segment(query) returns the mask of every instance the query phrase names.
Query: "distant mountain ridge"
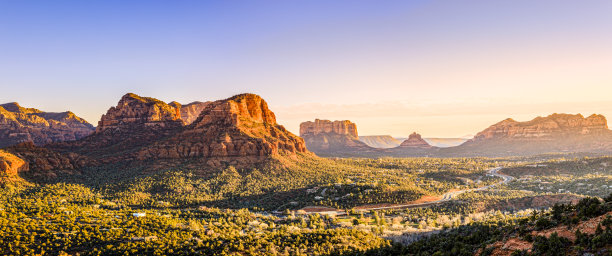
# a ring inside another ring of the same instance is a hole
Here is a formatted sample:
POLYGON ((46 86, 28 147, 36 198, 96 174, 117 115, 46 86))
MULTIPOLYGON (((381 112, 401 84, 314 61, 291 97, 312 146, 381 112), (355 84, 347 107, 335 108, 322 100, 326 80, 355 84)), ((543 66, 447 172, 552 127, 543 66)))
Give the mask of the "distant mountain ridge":
MULTIPOLYGON (((156 170, 181 166, 193 170, 206 170, 212 168, 222 168, 230 165, 239 168, 255 167, 274 158, 290 157, 294 158, 301 154, 310 155, 302 138, 292 134, 276 122, 275 114, 268 109, 267 103, 258 95, 250 94, 241 94, 225 99, 206 103, 198 117, 190 125, 182 119, 185 114, 180 111, 183 105, 169 104, 159 100, 130 93, 123 96, 116 106, 112 107, 103 115, 95 132, 89 136, 75 141, 67 141, 49 144, 42 147, 29 143, 23 143, 6 148, 7 153, 25 161, 27 167, 20 169, 32 177, 52 178, 59 173, 77 173, 84 168, 121 164, 133 166, 145 170, 156 170)), ((0 173, 7 173, 15 168, 15 160, 2 166, 0 173)))
POLYGON ((391 148, 399 146, 401 143, 401 141, 396 139, 389 135, 373 135, 369 136, 359 136, 359 140, 363 142, 369 146, 375 148, 391 148))
POLYGON ((491 156, 532 155, 536 154, 577 152, 598 153, 612 152, 612 132, 608 128, 606 118, 601 115, 592 115, 586 118, 580 114, 573 115, 569 114, 554 114, 544 117, 537 117, 532 120, 524 122, 518 122, 512 119, 506 119, 493 125, 482 131, 469 140, 459 146, 446 149, 442 152, 455 155, 470 155, 491 156))
POLYGON ((70 111, 57 113, 51 112, 46 112, 33 108, 26 108, 21 106, 15 102, 0 105, 0 148, 9 146, 24 142, 32 142, 38 145, 44 145, 48 143, 77 140, 87 136, 93 132, 95 128, 90 124, 70 111))

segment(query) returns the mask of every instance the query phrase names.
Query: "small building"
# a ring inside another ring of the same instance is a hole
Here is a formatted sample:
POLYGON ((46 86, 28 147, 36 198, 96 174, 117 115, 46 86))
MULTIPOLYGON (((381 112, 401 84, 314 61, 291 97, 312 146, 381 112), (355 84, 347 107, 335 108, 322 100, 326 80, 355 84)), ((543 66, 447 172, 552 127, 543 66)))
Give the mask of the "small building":
POLYGON ((143 212, 139 212, 137 213, 133 213, 132 216, 135 217, 145 217, 146 215, 147 214, 143 212))

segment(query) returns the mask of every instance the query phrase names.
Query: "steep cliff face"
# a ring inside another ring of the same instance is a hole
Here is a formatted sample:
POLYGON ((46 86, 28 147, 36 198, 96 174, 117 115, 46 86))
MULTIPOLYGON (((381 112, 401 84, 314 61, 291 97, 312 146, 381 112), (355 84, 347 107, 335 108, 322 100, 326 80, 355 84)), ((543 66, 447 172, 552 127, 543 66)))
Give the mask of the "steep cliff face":
POLYGON ((560 136, 595 134, 604 133, 608 131, 607 122, 604 116, 600 115, 592 115, 586 118, 579 114, 575 115, 565 114, 554 114, 546 117, 539 117, 527 122, 518 122, 511 119, 507 119, 495 124, 476 135, 473 140, 478 141, 490 139, 508 138, 519 139, 546 139, 551 137, 560 136))
POLYGON ((399 147, 408 148, 429 148, 433 147, 429 144, 423 139, 422 139, 421 135, 415 132, 410 135, 408 139, 404 140, 400 145, 399 147))
POLYGON ((445 149, 444 153, 466 156, 500 156, 523 155, 564 152, 579 152, 602 153, 612 152, 612 132, 608 129, 605 117, 601 115, 592 115, 586 118, 579 114, 575 115, 565 114, 553 114, 546 117, 538 117, 528 122, 518 122, 511 119, 507 119, 491 126, 479 133, 472 139, 459 146, 445 149))
POLYGON ((356 124, 349 121, 348 120, 338 121, 323 120, 315 119, 314 123, 310 121, 301 123, 300 126, 300 136, 308 136, 322 134, 330 134, 347 135, 353 138, 358 138, 356 124))
POLYGON ((0 150, 0 185, 10 182, 19 180, 18 173, 24 171, 28 171, 28 163, 22 159, 4 150, 0 150))
POLYGON ((313 122, 309 121, 300 124, 300 136, 305 140, 307 148, 315 153, 324 154, 357 151, 371 150, 374 149, 359 140, 356 125, 348 120, 338 121, 321 120, 317 119, 313 122))
POLYGON ((369 146, 375 148, 392 148, 396 147, 400 145, 402 141, 396 139, 389 135, 374 135, 372 136, 359 136, 359 140, 369 146))
POLYGON ((10 148, 11 152, 29 162, 31 169, 42 170, 73 170, 77 172, 83 167, 100 166, 119 163, 151 169, 179 166, 192 169, 205 169, 230 165, 242 168, 251 167, 275 157, 296 157, 300 154, 309 154, 302 138, 294 135, 277 123, 274 113, 270 111, 267 104, 260 96, 252 94, 242 94, 223 100, 198 104, 190 104, 187 116, 200 111, 199 117, 189 125, 182 119, 181 112, 184 106, 175 102, 168 104, 156 99, 127 94, 103 116, 95 133, 78 141, 49 144, 43 148, 28 144, 21 144, 10 148), (197 111, 204 104, 204 110, 197 111))
POLYGON ((146 159, 165 158, 175 159, 186 158, 196 158, 211 166, 220 166, 224 164, 231 164, 237 166, 244 166, 258 163, 274 155, 293 155, 307 152, 303 139, 294 135, 277 123, 274 113, 268 109, 267 103, 258 95, 250 94, 242 94, 230 98, 209 103, 201 113, 197 120, 172 137, 159 141, 152 145, 141 150, 138 154, 138 159, 142 160, 146 159))
POLYGON ((147 129, 170 128, 182 126, 182 122, 180 109, 153 98, 145 97, 141 97, 132 93, 128 93, 122 97, 117 106, 111 108, 104 114, 99 122, 96 133, 103 133, 108 130, 120 131, 122 130, 147 129))
POLYGON ((80 139, 91 134, 94 130, 93 126, 71 112, 51 113, 32 108, 25 108, 14 102, 0 105, 0 148, 9 146, 24 142, 32 142, 38 145, 42 145, 54 142, 71 141, 80 139))
POLYGON ((180 112, 181 118, 187 126, 188 125, 192 123, 198 118, 200 114, 210 103, 211 102, 201 102, 195 101, 197 102, 193 102, 186 105, 181 105, 177 103, 176 102, 177 106, 180 106, 180 112))

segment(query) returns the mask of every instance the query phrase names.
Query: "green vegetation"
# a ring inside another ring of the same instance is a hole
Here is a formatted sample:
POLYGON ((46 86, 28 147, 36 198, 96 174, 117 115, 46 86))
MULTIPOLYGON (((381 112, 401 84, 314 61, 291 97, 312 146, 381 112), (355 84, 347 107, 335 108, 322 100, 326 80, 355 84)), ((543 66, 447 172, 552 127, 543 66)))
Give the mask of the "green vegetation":
POLYGON ((202 207, 195 209, 138 209, 115 203, 83 186, 60 183, 17 191, 4 191, 0 200, 0 255, 21 255, 75 253, 83 255, 181 255, 197 253, 203 255, 229 255, 238 254, 259 255, 336 254, 358 251, 389 246, 388 242, 369 233, 337 227, 332 219, 315 215, 297 218, 282 218, 249 212, 248 210, 224 210, 202 207), (133 216, 141 213, 142 217, 133 216))
MULTIPOLYGON (((516 160, 455 158, 316 159, 307 157, 299 160, 278 159, 259 169, 239 170, 230 166, 216 172, 195 170, 163 170, 148 172, 128 166, 109 165, 86 169, 79 173, 66 173, 37 185, 4 186, 0 192, 0 255, 155 255, 472 255, 479 251, 486 255, 498 249, 499 243, 511 239, 529 241, 532 255, 556 255, 572 252, 594 252, 610 246, 610 218, 601 218, 598 231, 576 233, 577 240, 568 242, 562 235, 542 235, 538 233, 561 226, 574 226, 612 211, 610 204, 594 198, 584 199, 574 206, 560 204, 548 209, 553 202, 573 200, 581 197, 556 190, 536 190, 526 185, 526 181, 555 179, 567 185, 609 174, 601 169, 609 158, 578 159, 573 161, 549 160, 546 164, 537 166, 516 160), (514 166, 501 171, 522 179, 487 189, 458 194, 451 201, 419 208, 376 210, 363 210, 364 205, 403 204, 428 196, 434 200, 447 192, 481 187, 500 182, 500 178, 488 176, 487 171, 496 166, 514 166), (308 214, 301 209, 307 206, 324 206, 339 209, 338 215, 308 214)), ((514 255, 528 255, 528 251, 516 251, 514 255)), ((576 194, 589 194, 585 191, 575 190, 576 194)), ((604 198, 603 190, 596 194, 604 198)))

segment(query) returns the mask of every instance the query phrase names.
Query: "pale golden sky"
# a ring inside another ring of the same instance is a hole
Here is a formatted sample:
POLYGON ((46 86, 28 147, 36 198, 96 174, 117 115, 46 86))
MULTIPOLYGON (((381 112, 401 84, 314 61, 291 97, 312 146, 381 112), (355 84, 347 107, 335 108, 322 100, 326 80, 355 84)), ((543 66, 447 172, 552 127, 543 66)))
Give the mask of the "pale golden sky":
POLYGON ((257 93, 267 100, 281 123, 297 134, 300 122, 317 118, 353 120, 362 135, 387 134, 404 137, 415 130, 426 137, 453 137, 476 133, 494 123, 509 117, 519 120, 527 120, 556 112, 612 115, 612 1, 529 0, 421 1, 314 1, 254 1, 238 5, 229 1, 183 1, 179 4, 166 1, 132 1, 125 3, 79 1, 63 4, 47 1, 0 1, 0 35, 9 40, 0 40, 0 102, 18 101, 23 105, 50 111, 70 110, 96 124, 102 114, 124 94, 130 92, 163 100, 184 102, 214 100, 246 92, 257 93))

